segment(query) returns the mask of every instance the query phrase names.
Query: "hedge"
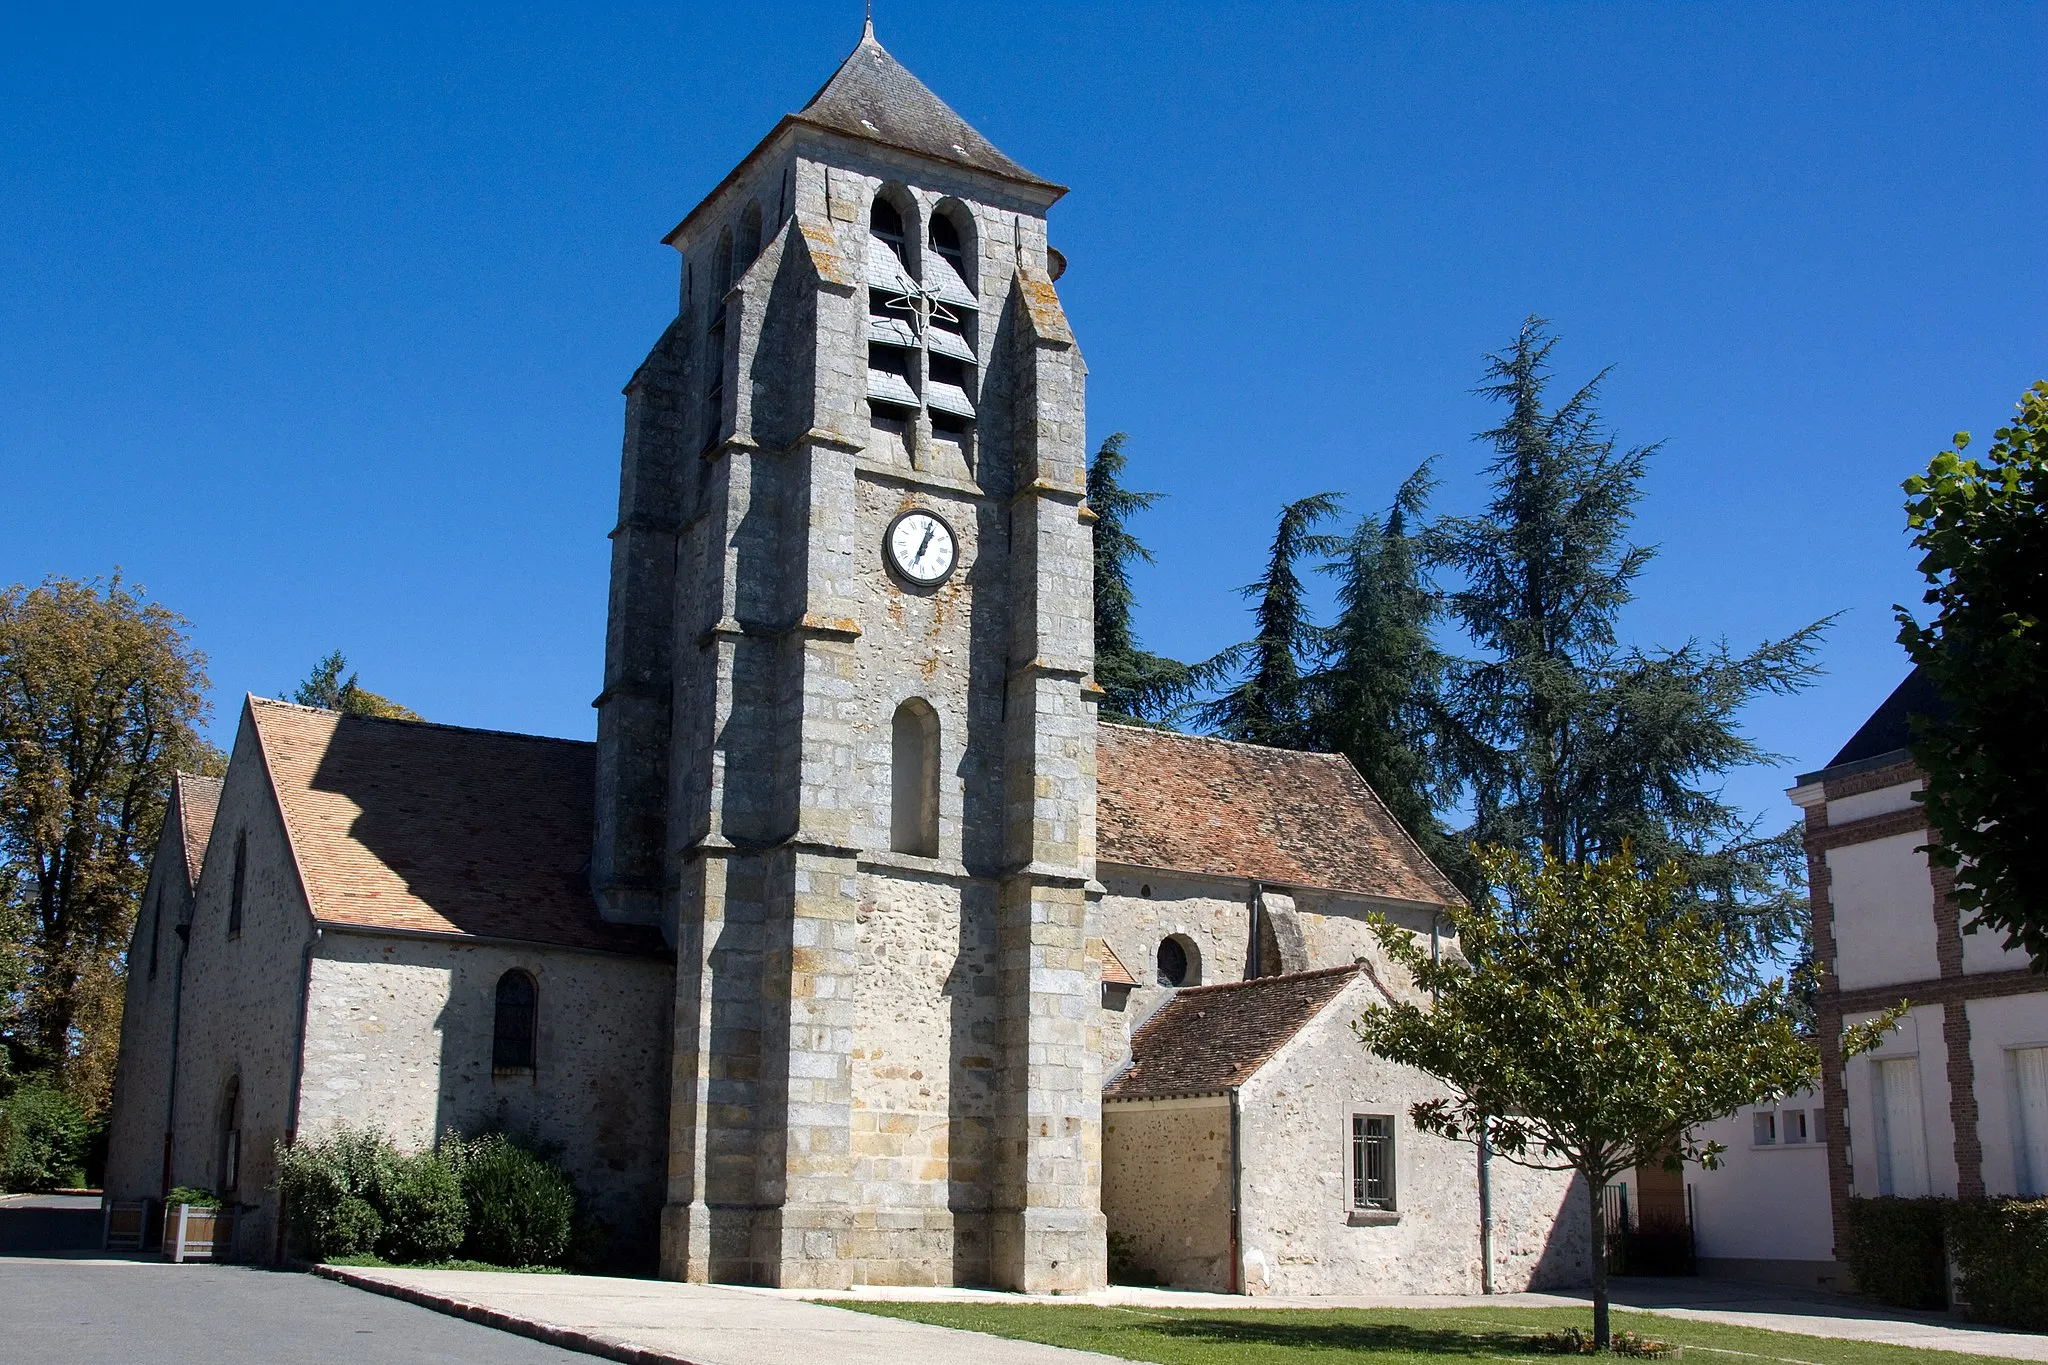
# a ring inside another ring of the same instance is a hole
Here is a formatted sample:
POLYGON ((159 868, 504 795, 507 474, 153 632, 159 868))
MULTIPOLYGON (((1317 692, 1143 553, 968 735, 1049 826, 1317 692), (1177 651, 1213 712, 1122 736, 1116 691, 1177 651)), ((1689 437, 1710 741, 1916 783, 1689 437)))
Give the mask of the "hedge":
POLYGON ((1941 1309, 1947 1305, 1944 1225, 1953 1201, 1934 1198, 1851 1198, 1843 1255, 1860 1291, 1890 1306, 1918 1309, 1941 1309))
POLYGON ((1999 1199, 1959 1203, 1948 1212, 1948 1248, 1959 1272, 1959 1292, 1966 1314, 1974 1320, 2034 1331, 2048 1330, 2048 1200, 1999 1199))

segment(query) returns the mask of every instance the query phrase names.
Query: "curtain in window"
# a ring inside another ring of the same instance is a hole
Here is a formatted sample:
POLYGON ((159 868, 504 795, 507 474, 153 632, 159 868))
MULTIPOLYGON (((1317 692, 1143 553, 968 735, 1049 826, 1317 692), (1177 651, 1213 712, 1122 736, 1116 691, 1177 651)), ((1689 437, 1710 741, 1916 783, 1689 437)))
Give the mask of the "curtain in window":
POLYGON ((1917 1058, 1902 1058, 1874 1062, 1872 1067, 1876 1121, 1879 1194, 1921 1198, 1930 1192, 1917 1058))
POLYGON ((2017 1151, 2016 1175, 2020 1193, 2037 1198, 2048 1192, 2048 1046, 2013 1049, 2012 1056, 2017 1103, 2014 1140, 2017 1151))

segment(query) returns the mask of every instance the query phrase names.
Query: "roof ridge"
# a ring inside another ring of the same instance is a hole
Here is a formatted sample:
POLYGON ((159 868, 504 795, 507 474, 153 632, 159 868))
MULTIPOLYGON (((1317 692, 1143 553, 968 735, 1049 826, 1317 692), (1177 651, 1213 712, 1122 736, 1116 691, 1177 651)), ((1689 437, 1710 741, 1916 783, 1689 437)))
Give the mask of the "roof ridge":
POLYGON ((425 728, 548 743, 570 744, 588 747, 594 745, 594 741, 440 722, 423 718, 411 719, 346 712, 249 693, 251 702, 269 706, 352 720, 425 728))
POLYGON ((1360 963, 1355 962, 1334 967, 1248 978, 1239 981, 1212 983, 1207 985, 1181 988, 1173 995, 1175 1000, 1191 995, 1217 993, 1261 986, 1294 984, 1346 974, 1354 974, 1361 971, 1360 963))
POLYGON ((1108 720, 1099 720, 1098 725, 1153 736, 1192 740, 1244 749, 1328 760, 1342 760, 1344 755, 1333 751, 1297 749, 1230 739, 1226 737, 1165 729, 1108 720))

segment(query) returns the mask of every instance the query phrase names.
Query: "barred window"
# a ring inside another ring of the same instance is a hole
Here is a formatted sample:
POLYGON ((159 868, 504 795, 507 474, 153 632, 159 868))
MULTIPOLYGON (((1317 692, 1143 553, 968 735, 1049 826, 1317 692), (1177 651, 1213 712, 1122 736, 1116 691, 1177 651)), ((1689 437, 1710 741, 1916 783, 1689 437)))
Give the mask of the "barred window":
POLYGON ((1359 1114, 1352 1117, 1352 1204, 1354 1209, 1395 1210, 1395 1151, 1394 1124, 1392 1116, 1359 1114))
POLYGON ((497 983, 493 1055, 493 1070, 532 1070, 536 1064, 537 989, 533 977, 517 969, 505 972, 497 983))

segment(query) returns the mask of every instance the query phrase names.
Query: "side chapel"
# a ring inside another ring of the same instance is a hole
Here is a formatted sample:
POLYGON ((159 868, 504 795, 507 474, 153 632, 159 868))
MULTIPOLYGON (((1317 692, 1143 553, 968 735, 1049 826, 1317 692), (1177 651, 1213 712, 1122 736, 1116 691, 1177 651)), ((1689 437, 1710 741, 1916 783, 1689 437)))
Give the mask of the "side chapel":
POLYGON ((224 780, 180 778, 135 933, 107 1183, 110 1198, 160 1198, 174 1184, 210 1187, 239 1205, 238 1254, 283 1256, 276 1147, 353 1124, 423 1146, 445 1131, 499 1128, 559 1152, 615 1261, 677 1278, 813 1287, 967 1284, 1081 1293, 1119 1274, 1240 1293, 1453 1292, 1575 1282, 1586 1274, 1582 1191, 1563 1177, 1493 1162, 1485 1230, 1474 1151, 1416 1133, 1405 1113, 1434 1083, 1366 1054, 1348 1026, 1366 1004, 1413 990, 1378 950, 1367 921, 1380 914, 1449 952, 1453 891, 1346 760, 1097 722, 1082 359, 1060 301, 1045 215, 1065 191, 1007 158, 888 54, 870 30, 816 97, 775 127, 665 239, 682 256, 678 312, 629 384, 596 743, 355 717, 249 696, 224 780))

